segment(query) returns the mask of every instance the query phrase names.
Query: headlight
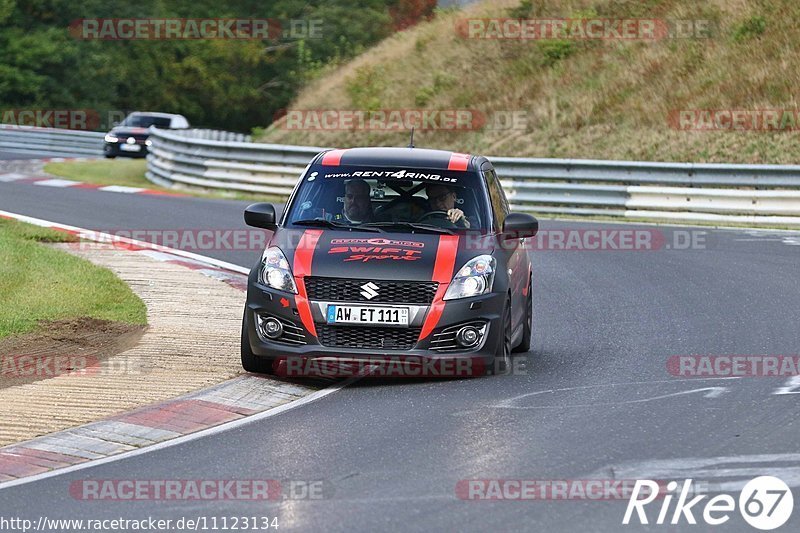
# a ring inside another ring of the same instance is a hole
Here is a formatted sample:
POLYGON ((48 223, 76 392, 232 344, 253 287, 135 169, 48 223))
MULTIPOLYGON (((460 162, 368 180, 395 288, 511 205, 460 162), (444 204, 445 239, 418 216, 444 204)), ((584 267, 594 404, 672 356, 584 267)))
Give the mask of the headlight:
POLYGON ((145 141, 145 145, 149 147, 152 146, 152 141, 148 139, 148 140, 145 141))
POLYGON ((489 255, 481 255, 470 260, 456 273, 447 290, 443 299, 448 300, 457 299, 480 295, 490 292, 492 289, 495 272, 495 259, 489 255))
POLYGON ((275 246, 266 249, 262 255, 262 263, 260 275, 260 281, 264 284, 275 289, 296 294, 297 290, 289 264, 281 250, 275 246))
POLYGON ((111 143, 115 143, 119 141, 118 137, 115 136, 111 134, 106 134, 104 138, 105 142, 111 143))

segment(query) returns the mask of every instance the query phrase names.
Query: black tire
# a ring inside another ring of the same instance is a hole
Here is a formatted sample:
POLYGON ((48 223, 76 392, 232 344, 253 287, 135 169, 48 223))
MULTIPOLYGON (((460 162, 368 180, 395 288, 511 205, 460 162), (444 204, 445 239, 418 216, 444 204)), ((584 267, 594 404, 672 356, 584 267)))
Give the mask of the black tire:
POLYGON ((532 287, 531 280, 529 280, 528 294, 526 301, 526 312, 525 321, 523 325, 523 335, 520 344, 511 351, 514 353, 521 353, 528 352, 530 349, 532 334, 532 287))
POLYGON ((104 157, 107 158, 113 159, 117 156, 109 154, 105 154, 104 157))
POLYGON ((511 310, 510 301, 506 301, 502 320, 503 330, 495 356, 493 363, 486 374, 504 375, 508 374, 511 370, 512 363, 511 358, 512 346, 511 348, 512 337, 511 310))
POLYGON ((273 367, 274 359, 269 357, 259 357, 253 354, 250 347, 248 330, 246 326, 245 320, 243 320, 241 339, 241 363, 245 371, 253 373, 273 375, 277 372, 273 367))

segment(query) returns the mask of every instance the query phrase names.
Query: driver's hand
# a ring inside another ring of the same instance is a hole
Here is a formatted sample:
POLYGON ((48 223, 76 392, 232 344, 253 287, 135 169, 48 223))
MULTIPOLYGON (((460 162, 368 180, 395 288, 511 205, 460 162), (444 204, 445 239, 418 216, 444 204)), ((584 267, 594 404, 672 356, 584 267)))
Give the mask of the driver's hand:
POLYGON ((450 222, 455 223, 458 221, 463 219, 463 223, 465 227, 469 227, 469 223, 465 216, 463 211, 456 208, 454 208, 447 211, 448 218, 450 222))

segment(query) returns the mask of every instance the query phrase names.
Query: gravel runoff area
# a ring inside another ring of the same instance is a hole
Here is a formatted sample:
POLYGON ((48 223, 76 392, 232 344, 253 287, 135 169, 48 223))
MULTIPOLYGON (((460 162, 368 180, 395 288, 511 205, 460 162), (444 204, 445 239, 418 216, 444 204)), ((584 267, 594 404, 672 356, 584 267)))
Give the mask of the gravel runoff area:
POLYGON ((0 405, 4 406, 0 420, 0 446, 9 444, 94 421, 215 384, 243 373, 239 359, 241 317, 245 296, 242 291, 181 264, 156 259, 144 253, 135 253, 109 245, 84 242, 52 245, 112 270, 146 303, 149 325, 137 345, 121 353, 98 360, 95 365, 42 380, 0 390, 0 405))

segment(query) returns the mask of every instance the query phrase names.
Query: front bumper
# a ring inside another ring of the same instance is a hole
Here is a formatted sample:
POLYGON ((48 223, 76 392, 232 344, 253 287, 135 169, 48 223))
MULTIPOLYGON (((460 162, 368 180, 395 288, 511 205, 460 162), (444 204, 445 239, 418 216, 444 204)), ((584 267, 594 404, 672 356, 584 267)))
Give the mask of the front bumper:
MULTIPOLYGON (((244 316, 251 352, 256 356, 287 361, 289 366, 300 361, 315 359, 352 362, 401 361, 424 364, 434 361, 442 365, 455 361, 467 361, 472 373, 481 373, 478 367, 486 367, 494 362, 494 356, 502 340, 502 317, 505 301, 505 294, 491 293, 466 299, 446 301, 442 312, 432 332, 420 340, 418 336, 430 310, 429 306, 411 306, 409 328, 376 328, 371 332, 363 331, 376 326, 328 326, 325 320, 326 302, 309 301, 317 336, 303 325, 296 296, 266 287, 251 273, 244 316), (258 331, 256 315, 275 317, 292 331, 291 343, 270 340, 258 331), (484 326, 481 341, 473 348, 463 348, 450 341, 458 327, 466 324, 484 326), (358 346, 362 339, 372 339, 384 333, 389 342, 388 346, 358 346), (350 336, 337 334, 349 328, 361 330, 350 336), (391 338, 403 339, 404 345, 391 345, 391 338), (346 342, 351 339, 358 339, 352 343, 346 342), (332 334, 331 329, 340 329, 332 334), (302 332, 300 337, 294 332, 302 332)), ((365 302, 349 302, 356 305, 365 305, 365 302)), ((372 305, 408 305, 398 304, 371 304, 372 305)))
POLYGON ((115 143, 104 142, 104 155, 118 157, 132 157, 137 158, 146 157, 149 152, 148 147, 144 144, 136 143, 140 146, 140 150, 136 152, 123 151, 120 147, 123 143, 119 142, 115 143))

